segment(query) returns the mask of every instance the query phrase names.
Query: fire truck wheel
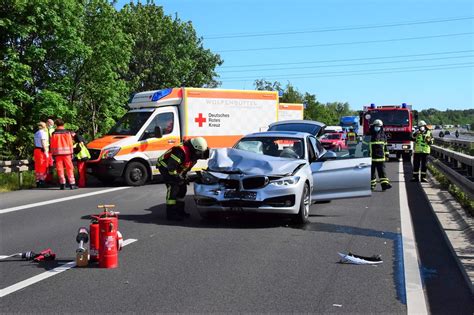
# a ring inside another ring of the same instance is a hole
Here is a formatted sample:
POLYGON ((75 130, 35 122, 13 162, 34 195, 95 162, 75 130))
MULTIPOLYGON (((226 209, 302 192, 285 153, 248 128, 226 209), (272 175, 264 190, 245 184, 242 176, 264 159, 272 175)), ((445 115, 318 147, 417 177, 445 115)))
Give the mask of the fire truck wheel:
POLYGON ((144 185, 148 178, 148 173, 147 169, 144 164, 143 164, 139 162, 132 162, 127 165, 127 166, 124 173, 124 179, 127 185, 134 186, 139 186, 144 185))

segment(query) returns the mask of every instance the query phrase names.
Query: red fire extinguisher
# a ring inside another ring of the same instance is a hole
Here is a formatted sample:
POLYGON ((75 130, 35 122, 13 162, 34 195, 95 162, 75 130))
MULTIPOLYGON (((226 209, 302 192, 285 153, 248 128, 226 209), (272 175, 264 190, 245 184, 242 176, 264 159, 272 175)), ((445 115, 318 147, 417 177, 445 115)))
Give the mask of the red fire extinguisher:
POLYGON ((93 215, 92 217, 91 215, 91 222, 89 227, 90 249, 89 248, 90 260, 92 262, 98 262, 99 260, 99 221, 100 215, 96 216, 97 215, 93 215))
POLYGON ((102 216, 99 219, 99 267, 104 268, 118 268, 118 246, 117 248, 118 240, 117 232, 118 230, 118 212, 114 212, 107 209, 109 207, 105 205, 106 210, 102 216))

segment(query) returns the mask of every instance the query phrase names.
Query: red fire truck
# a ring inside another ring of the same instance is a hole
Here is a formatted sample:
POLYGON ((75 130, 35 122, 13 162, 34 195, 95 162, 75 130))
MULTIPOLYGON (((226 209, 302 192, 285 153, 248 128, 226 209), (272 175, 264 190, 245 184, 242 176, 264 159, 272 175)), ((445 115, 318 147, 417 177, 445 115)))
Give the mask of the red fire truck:
POLYGON ((377 106, 374 104, 370 104, 370 106, 364 106, 364 110, 360 114, 360 122, 363 127, 363 135, 369 135, 370 126, 377 118, 383 121, 384 130, 387 136, 388 140, 389 157, 399 159, 403 156, 404 160, 409 160, 413 150, 413 143, 411 140, 411 135, 418 119, 418 115, 417 111, 412 110, 412 106, 405 103, 401 105, 387 105, 377 106))

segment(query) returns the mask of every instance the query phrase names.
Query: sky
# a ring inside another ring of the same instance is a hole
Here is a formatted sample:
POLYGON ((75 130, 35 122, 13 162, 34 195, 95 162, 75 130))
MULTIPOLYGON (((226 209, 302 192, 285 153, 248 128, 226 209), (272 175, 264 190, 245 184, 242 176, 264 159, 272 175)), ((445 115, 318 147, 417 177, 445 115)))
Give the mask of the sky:
MULTIPOLYGON (((156 4, 162 6, 166 14, 179 17, 183 21, 191 21, 198 35, 203 38, 203 46, 220 55, 224 62, 217 70, 221 84, 220 88, 231 89, 254 89, 255 80, 279 81, 284 87, 289 83, 301 92, 315 94, 319 102, 348 102, 352 110, 358 110, 371 103, 382 105, 408 103, 418 110, 433 108, 440 110, 453 109, 474 109, 474 0, 233 0, 177 0, 161 1, 155 0, 156 4)), ((131 0, 119 0, 115 7, 119 9, 131 0)))

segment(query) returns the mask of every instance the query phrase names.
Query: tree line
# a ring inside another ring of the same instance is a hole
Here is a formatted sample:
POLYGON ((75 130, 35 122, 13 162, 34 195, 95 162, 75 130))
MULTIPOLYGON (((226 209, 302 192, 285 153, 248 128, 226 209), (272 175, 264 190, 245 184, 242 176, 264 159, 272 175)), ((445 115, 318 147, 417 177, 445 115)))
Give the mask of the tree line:
MULTIPOLYGON (((0 159, 14 159, 29 157, 33 148, 32 136, 37 121, 61 117, 66 123, 66 127, 73 130, 80 130, 88 140, 106 133, 126 111, 127 101, 134 92, 182 86, 215 88, 221 86, 215 69, 224 63, 221 56, 204 47, 202 37, 197 35, 192 23, 165 14, 162 7, 149 0, 145 4, 131 3, 118 10, 107 0, 3 0, 0 11, 0 159)), ((337 125, 341 116, 358 115, 357 111, 350 110, 348 102, 319 103, 315 94, 300 91, 289 82, 285 86, 279 82, 271 82, 258 78, 254 84, 256 90, 279 90, 282 102, 307 104, 303 118, 321 121, 329 125, 337 125)), ((441 112, 432 109, 421 112, 421 117, 431 124, 452 123, 468 123, 473 121, 473 110, 441 112)))
POLYGON ((127 4, 118 12, 108 0, 3 0, 0 9, 0 74, 0 158, 24 158, 32 152, 32 133, 37 121, 60 117, 67 122, 66 128, 79 129, 90 139, 108 131, 118 118, 125 114, 127 101, 133 92, 179 86, 216 87, 219 83, 216 79, 216 67, 223 63, 221 57, 203 46, 202 39, 196 33, 191 23, 166 15, 161 6, 156 5, 150 0, 145 4, 127 4))

